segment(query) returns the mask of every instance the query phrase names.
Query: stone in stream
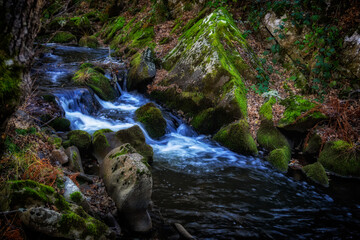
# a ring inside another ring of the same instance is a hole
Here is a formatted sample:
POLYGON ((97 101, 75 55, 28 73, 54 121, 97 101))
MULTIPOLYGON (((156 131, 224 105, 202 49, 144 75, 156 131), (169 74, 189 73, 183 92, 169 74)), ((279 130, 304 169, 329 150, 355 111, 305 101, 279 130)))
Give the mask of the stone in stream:
POLYGON ((302 170, 303 170, 307 177, 311 179, 313 181, 325 187, 328 187, 329 185, 329 181, 326 172, 324 168, 320 162, 315 162, 315 163, 304 166, 302 170))
POLYGON ((101 173, 106 189, 108 193, 114 201, 117 208, 119 210, 120 216, 124 217, 126 221, 134 232, 148 232, 152 227, 151 219, 147 210, 151 200, 152 188, 152 177, 145 158, 136 152, 136 150, 129 144, 125 144, 112 150, 104 159, 101 166, 101 173))
POLYGON ((94 133, 93 142, 92 141, 93 147, 93 155, 95 156, 99 163, 101 163, 106 155, 113 149, 122 145, 128 143, 137 150, 136 151, 144 157, 149 164, 153 161, 153 150, 151 146, 146 143, 144 134, 139 126, 136 125, 127 129, 122 129, 115 133, 108 129, 99 130, 94 133))
POLYGON ((154 103, 147 103, 136 110, 135 114, 136 118, 136 120, 142 123, 147 131, 150 137, 154 138, 158 138, 163 136, 166 132, 166 121, 163 116, 160 110, 156 107, 154 103))
POLYGON ((145 91, 146 89, 147 84, 149 84, 155 76, 156 74, 156 67, 154 62, 154 58, 152 50, 148 47, 142 54, 138 53, 134 55, 131 62, 131 66, 127 83, 127 87, 128 91, 135 90, 145 91))

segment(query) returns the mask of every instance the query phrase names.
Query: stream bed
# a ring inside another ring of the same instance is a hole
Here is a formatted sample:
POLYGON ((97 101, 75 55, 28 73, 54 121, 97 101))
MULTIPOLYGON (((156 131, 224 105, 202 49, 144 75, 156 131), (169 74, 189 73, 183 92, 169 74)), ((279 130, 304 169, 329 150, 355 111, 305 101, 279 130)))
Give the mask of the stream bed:
MULTIPOLYGON (((159 140, 152 139, 145 132, 146 140, 154 149, 154 160, 152 171, 154 182, 152 200, 161 211, 164 218, 173 223, 180 222, 188 231, 199 239, 360 239, 360 185, 358 180, 340 180, 332 185, 337 188, 323 189, 303 181, 299 181, 278 172, 263 159, 236 154, 212 141, 210 137, 198 134, 180 119, 160 107, 167 121, 167 134, 159 140)), ((48 44, 49 50, 38 60, 33 69, 33 74, 36 74, 40 91, 49 91, 56 95, 59 103, 65 111, 66 116, 71 122, 71 129, 80 129, 92 133, 98 129, 109 128, 114 131, 131 127, 136 124, 142 126, 134 120, 135 110, 151 100, 136 92, 128 92, 118 85, 119 97, 115 102, 106 102, 89 93, 89 89, 71 87, 70 80, 72 75, 81 63, 87 61, 108 61, 108 49, 95 49, 48 44)))

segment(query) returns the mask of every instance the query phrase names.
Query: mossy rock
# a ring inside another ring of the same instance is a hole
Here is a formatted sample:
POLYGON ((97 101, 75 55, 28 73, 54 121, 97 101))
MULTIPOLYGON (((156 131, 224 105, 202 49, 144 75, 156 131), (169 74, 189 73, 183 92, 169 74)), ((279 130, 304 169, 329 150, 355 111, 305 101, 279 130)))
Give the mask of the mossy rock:
POLYGON ((280 120, 278 126, 279 127, 289 131, 305 132, 315 126, 319 122, 328 118, 325 115, 318 111, 311 112, 303 117, 301 115, 315 108, 318 104, 310 101, 301 96, 296 95, 291 97, 290 97, 281 101, 281 104, 285 106, 286 108, 283 114, 283 116, 280 120))
POLYGON ((247 109, 246 90, 243 79, 255 80, 257 74, 252 69, 261 68, 260 62, 245 40, 227 10, 223 8, 219 8, 209 15, 195 23, 180 37, 177 45, 163 60, 163 68, 169 72, 162 81, 158 83, 150 95, 158 100, 163 102, 167 107, 183 111, 188 118, 196 118, 192 124, 201 132, 214 133, 222 126, 230 123, 237 119, 241 119, 247 117, 247 109), (191 99, 190 104, 184 102, 189 99, 182 94, 186 92, 188 96, 199 96, 206 101, 205 105, 191 99), (202 127, 204 123, 215 120, 223 123, 217 123, 212 126, 202 127), (243 59, 246 55, 249 59, 243 59), (226 117, 222 117, 226 112, 226 117))
POLYGON ((135 114, 136 118, 137 121, 141 122, 144 126, 150 137, 154 138, 158 138, 163 136, 166 132, 166 121, 163 116, 160 110, 156 107, 154 103, 147 103, 136 110, 135 114))
POLYGON ((322 143, 322 140, 320 136, 316 134, 313 134, 309 139, 307 144, 305 148, 304 146, 303 152, 304 154, 309 155, 318 155, 320 151, 322 143))
POLYGON ((327 187, 329 186, 329 182, 325 169, 322 165, 321 163, 317 162, 316 163, 310 164, 303 167, 303 170, 308 178, 309 178, 313 181, 323 186, 327 187))
POLYGON ((76 42, 76 36, 69 32, 57 32, 54 36, 51 41, 57 43, 65 43, 76 42))
MULTIPOLYGON (((130 143, 130 145, 136 149, 136 151, 144 157, 148 163, 152 163, 153 159, 153 150, 151 146, 147 144, 146 145, 145 137, 140 127, 136 125, 132 127, 127 129, 120 130, 116 132, 115 136, 122 144, 126 143, 130 143)), ((120 146, 119 143, 118 146, 120 146)))
POLYGON ((260 127, 257 133, 257 141, 261 147, 265 148, 266 150, 271 151, 275 149, 284 147, 285 146, 289 148, 289 144, 285 136, 274 126, 272 121, 267 120, 263 120, 260 125, 260 127))
POLYGON ((61 132, 69 131, 70 129, 70 124, 71 124, 69 120, 65 118, 57 117, 59 118, 54 119, 53 121, 48 124, 55 129, 57 131, 63 131, 61 132))
POLYGON ((103 72, 98 69, 92 67, 86 63, 82 64, 84 65, 81 65, 79 70, 77 71, 72 79, 76 84, 85 86, 89 86, 100 98, 104 100, 109 101, 115 100, 115 99, 117 95, 115 90, 110 83, 110 80, 104 76, 103 72))
POLYGON ((259 110, 260 119, 262 120, 266 120, 271 121, 273 120, 273 116, 272 107, 276 102, 276 98, 274 97, 272 97, 262 105, 259 110))
POLYGON ((217 132, 213 138, 216 142, 217 141, 226 147, 227 147, 231 150, 243 154, 250 154, 255 155, 258 153, 257 149, 256 144, 249 131, 249 126, 245 119, 240 121, 228 125, 228 126, 224 127, 217 132))
POLYGON ((291 159, 291 152, 289 147, 285 146, 284 147, 275 149, 271 151, 268 157, 268 161, 281 172, 287 172, 288 168, 288 165, 291 159))
POLYGON ((332 172, 339 175, 346 176, 360 177, 360 162, 359 151, 358 147, 341 140, 336 141, 327 142, 324 147, 324 148, 320 154, 318 161, 327 169, 332 172))
POLYGON ((79 41, 79 45, 83 47, 96 48, 99 46, 99 43, 96 37, 94 36, 83 36, 79 41))
POLYGON ((106 136, 105 137, 105 133, 108 133, 113 132, 112 130, 108 129, 102 129, 94 132, 93 137, 92 143, 93 149, 93 153, 97 159, 99 159, 103 157, 105 157, 106 153, 109 151, 110 145, 106 136))
POLYGON ((73 145, 77 147, 81 153, 88 153, 89 149, 91 149, 91 135, 85 131, 79 130, 73 130, 68 133, 67 136, 69 140, 71 145, 73 145))

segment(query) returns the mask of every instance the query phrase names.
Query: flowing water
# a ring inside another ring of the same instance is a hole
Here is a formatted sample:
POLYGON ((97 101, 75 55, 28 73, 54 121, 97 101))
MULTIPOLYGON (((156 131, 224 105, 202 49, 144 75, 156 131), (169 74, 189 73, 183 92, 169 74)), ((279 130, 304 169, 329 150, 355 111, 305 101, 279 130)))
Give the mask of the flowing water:
MULTIPOLYGON (((154 162, 152 168, 154 183, 152 199, 169 222, 181 222, 189 232, 201 239, 311 239, 360 239, 360 207, 359 194, 349 194, 345 185, 335 185, 344 191, 326 191, 302 181, 296 181, 276 171, 265 161, 259 158, 244 156, 232 152, 214 142, 207 136, 199 135, 179 119, 162 109, 167 122, 167 134, 159 140, 151 139, 144 130, 147 142, 154 148, 154 162)), ((70 77, 82 61, 107 61, 108 49, 91 50, 86 48, 51 45, 52 50, 45 54, 34 67, 34 71, 39 77, 39 89, 53 91, 71 123, 71 129, 81 129, 91 133, 98 129, 109 128, 115 131, 137 125, 142 126, 134 120, 134 110, 151 100, 135 92, 128 92, 118 86, 121 95, 115 102, 106 102, 93 95, 85 88, 70 87, 70 77)), ((350 187, 355 191, 359 190, 355 185, 359 186, 359 182, 352 182, 350 187)))

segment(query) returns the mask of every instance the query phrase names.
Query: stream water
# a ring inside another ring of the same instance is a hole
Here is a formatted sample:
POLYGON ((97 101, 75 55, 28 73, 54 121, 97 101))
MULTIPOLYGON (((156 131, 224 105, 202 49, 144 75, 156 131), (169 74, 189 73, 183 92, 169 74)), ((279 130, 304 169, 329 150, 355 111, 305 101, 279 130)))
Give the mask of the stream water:
MULTIPOLYGON (((360 239, 360 204, 359 195, 346 191, 332 191, 322 189, 302 181, 296 181, 276 171, 265 161, 259 158, 244 156, 232 152, 214 142, 207 136, 199 135, 177 117, 162 109, 167 122, 167 134, 159 140, 151 139, 145 132, 146 140, 154 149, 154 162, 152 168, 154 184, 152 197, 154 204, 160 208, 164 217, 171 222, 181 222, 187 230, 199 239, 238 239, 242 238, 265 239, 360 239)), ((71 87, 70 78, 81 62, 88 61, 107 61, 108 50, 54 45, 48 45, 50 50, 39 59, 32 70, 38 77, 39 90, 51 91, 57 96, 59 104, 63 107, 73 129, 81 129, 91 133, 98 129, 109 128, 115 131, 139 124, 134 119, 134 110, 151 100, 135 92, 128 92, 118 86, 120 97, 114 102, 101 101, 97 96, 93 97, 86 88, 71 87)), ((351 182, 350 190, 358 191, 359 182, 351 182)), ((335 185, 343 189, 346 184, 335 185)))

